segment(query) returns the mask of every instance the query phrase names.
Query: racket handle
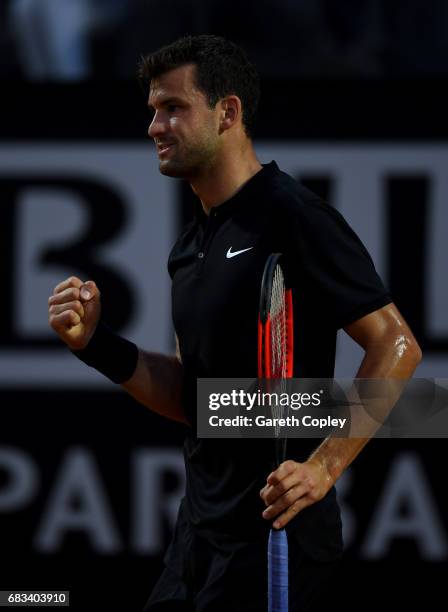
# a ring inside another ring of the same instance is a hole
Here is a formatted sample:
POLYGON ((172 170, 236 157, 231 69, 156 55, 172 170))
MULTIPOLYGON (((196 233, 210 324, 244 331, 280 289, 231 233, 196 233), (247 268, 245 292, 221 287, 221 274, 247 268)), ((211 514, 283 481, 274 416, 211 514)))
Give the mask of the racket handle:
POLYGON ((285 529, 275 530, 271 529, 268 542, 268 612, 288 612, 288 548, 287 535, 285 529))

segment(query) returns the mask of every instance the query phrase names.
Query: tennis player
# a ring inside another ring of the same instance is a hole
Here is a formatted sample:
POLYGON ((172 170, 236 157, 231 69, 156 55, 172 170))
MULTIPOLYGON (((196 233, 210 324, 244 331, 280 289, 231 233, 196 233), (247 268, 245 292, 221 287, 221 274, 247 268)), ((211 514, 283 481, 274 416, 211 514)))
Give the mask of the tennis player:
MULTIPOLYGON (((194 220, 184 228, 170 254, 168 267, 172 282, 172 314, 179 347, 176 357, 151 353, 116 335, 101 319, 100 291, 94 281, 72 277, 58 284, 49 300, 49 323, 76 356, 125 388, 139 402, 170 419, 184 422, 187 426, 184 448, 187 481, 186 494, 181 503, 173 539, 165 556, 165 568, 147 604, 146 611, 175 610, 253 612, 267 609, 266 545, 270 526, 287 528, 289 543, 289 610, 306 611, 322 588, 342 552, 341 521, 333 485, 362 449, 367 439, 327 438, 314 448, 311 440, 288 440, 288 459, 272 472, 273 447, 271 440, 213 440, 196 438, 196 377, 257 377, 257 318, 262 270, 270 252, 282 252, 290 268, 294 305, 295 337, 294 376, 331 378, 334 373, 336 331, 342 328, 366 351, 356 377, 410 378, 422 355, 416 340, 386 291, 363 244, 337 211, 279 169, 275 161, 263 166, 257 159, 251 137, 259 96, 259 80, 255 69, 238 46, 217 36, 205 35, 183 38, 145 58, 140 69, 148 84, 149 106, 154 115, 148 131, 157 148, 160 173, 188 180, 198 201, 194 220)), ((277 121, 287 122, 279 99, 277 121)))

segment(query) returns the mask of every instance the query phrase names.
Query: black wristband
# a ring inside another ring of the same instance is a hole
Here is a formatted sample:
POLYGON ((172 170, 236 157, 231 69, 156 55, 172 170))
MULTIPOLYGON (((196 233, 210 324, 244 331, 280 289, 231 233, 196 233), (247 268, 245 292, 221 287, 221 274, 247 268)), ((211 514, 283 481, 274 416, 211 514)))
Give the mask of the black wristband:
POLYGON ((138 347, 133 343, 120 336, 111 330, 104 322, 100 321, 91 339, 85 348, 80 350, 70 350, 74 355, 83 362, 99 371, 114 383, 123 383, 130 379, 136 368, 138 357, 138 347))

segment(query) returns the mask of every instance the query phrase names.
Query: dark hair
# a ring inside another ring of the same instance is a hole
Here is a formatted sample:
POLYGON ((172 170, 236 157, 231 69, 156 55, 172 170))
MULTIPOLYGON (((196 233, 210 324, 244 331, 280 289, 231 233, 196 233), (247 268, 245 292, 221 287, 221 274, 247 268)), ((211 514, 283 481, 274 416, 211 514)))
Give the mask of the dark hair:
POLYGON ((249 60, 244 50, 232 42, 216 35, 199 35, 184 37, 142 58, 139 67, 139 77, 148 84, 155 78, 168 71, 189 64, 196 64, 196 86, 207 96, 210 107, 214 108, 217 102, 227 95, 234 94, 240 98, 242 105, 242 121, 247 135, 251 136, 256 114, 260 92, 259 76, 255 67, 249 60))

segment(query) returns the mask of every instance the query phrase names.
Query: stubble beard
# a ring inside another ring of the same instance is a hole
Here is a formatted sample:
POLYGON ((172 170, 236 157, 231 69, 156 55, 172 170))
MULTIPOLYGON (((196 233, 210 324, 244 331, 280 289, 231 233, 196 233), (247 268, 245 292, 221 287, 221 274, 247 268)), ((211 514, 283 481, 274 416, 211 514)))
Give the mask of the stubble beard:
MULTIPOLYGON (((159 165, 159 170, 163 175, 175 178, 182 178, 187 180, 191 180, 205 174, 213 164, 216 156, 216 148, 209 142, 193 147, 185 148, 181 151, 175 151, 171 158, 164 160, 160 160, 159 165)), ((180 146, 176 143, 176 147, 180 146)))

